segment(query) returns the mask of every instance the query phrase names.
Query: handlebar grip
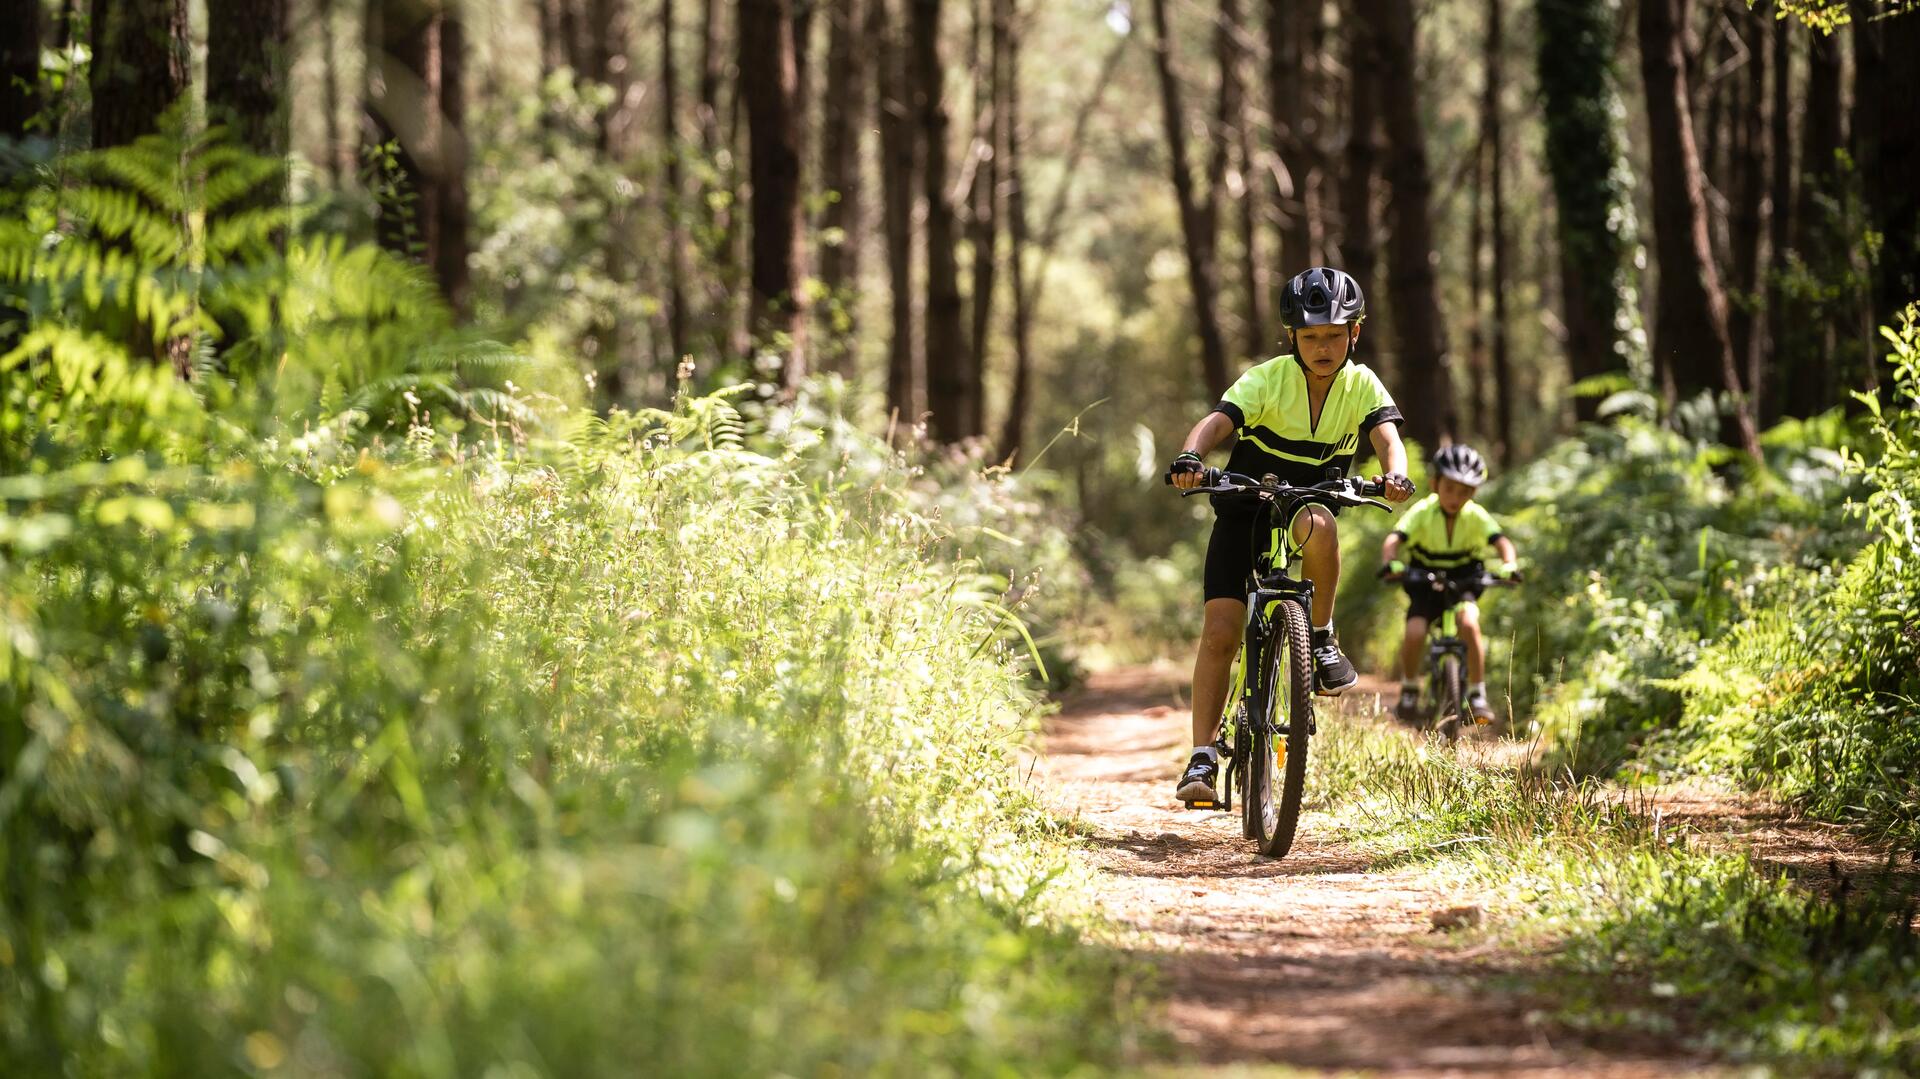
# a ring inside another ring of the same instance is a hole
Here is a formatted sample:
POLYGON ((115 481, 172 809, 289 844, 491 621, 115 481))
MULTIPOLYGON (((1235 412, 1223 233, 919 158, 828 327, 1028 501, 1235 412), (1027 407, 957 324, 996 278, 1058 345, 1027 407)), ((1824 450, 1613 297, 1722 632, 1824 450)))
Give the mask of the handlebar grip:
MULTIPOLYGON (((1223 474, 1221 470, 1209 467, 1204 467, 1199 472, 1202 482, 1199 486, 1208 487, 1217 486, 1221 481, 1223 474)), ((1163 485, 1173 486, 1173 473, 1170 471, 1163 475, 1163 485)))

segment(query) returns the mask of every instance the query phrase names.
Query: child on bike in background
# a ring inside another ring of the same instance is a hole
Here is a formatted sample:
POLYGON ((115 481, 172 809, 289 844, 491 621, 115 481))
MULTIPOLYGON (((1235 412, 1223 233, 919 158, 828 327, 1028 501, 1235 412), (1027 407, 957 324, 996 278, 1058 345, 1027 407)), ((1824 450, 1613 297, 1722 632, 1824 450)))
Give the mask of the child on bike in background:
MULTIPOLYGON (((1362 440, 1369 443, 1383 466, 1386 498, 1399 503, 1410 497, 1414 487, 1405 474, 1408 460, 1397 430, 1403 416, 1376 375, 1365 366, 1349 362, 1365 313, 1364 295, 1353 277, 1337 269, 1314 267, 1291 279, 1280 301, 1280 319, 1289 334, 1292 351, 1252 367, 1231 386, 1217 406, 1190 431, 1169 470, 1169 481, 1183 490, 1203 485, 1203 456, 1237 433, 1241 436, 1228 461, 1229 471, 1260 477, 1269 473, 1292 485, 1322 483, 1330 466, 1350 470, 1362 440)), ((1204 570, 1204 621, 1193 672, 1192 714, 1193 754, 1176 790, 1181 801, 1215 801, 1220 762, 1215 743, 1246 616, 1246 580, 1264 536, 1255 536, 1255 509, 1218 502, 1204 570)), ((1291 540, 1302 550, 1304 576, 1313 583, 1312 644, 1317 692, 1337 697, 1358 679, 1340 648, 1331 623, 1340 564, 1334 511, 1312 504, 1299 510, 1290 523, 1291 540)))
MULTIPOLYGON (((1435 490, 1409 508, 1382 544, 1383 577, 1400 581, 1410 565, 1436 573, 1480 574, 1483 554, 1491 546, 1501 559, 1495 576, 1511 580, 1516 573, 1516 550, 1493 516, 1472 498, 1485 479, 1488 471, 1482 455, 1463 443, 1443 447, 1430 462, 1435 490)), ((1409 583, 1405 586, 1410 601, 1401 651, 1402 683, 1396 714, 1409 721, 1416 717, 1420 707, 1418 679, 1428 627, 1442 614, 1443 594, 1409 583)), ((1475 592, 1469 591, 1455 613, 1460 636, 1467 652, 1468 704, 1477 720, 1490 723, 1495 715, 1486 698, 1483 643, 1475 592)))

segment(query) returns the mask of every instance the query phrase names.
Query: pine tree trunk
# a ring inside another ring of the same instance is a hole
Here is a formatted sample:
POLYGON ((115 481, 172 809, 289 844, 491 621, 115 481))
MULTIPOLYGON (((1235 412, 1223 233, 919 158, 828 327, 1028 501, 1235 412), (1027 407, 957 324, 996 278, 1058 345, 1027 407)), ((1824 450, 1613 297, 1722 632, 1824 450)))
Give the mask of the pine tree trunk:
POLYGON ((965 436, 971 406, 966 364, 969 351, 964 335, 956 253, 956 226, 948 175, 948 117, 943 96, 945 77, 939 50, 941 0, 909 0, 915 103, 923 161, 922 183, 926 207, 926 384, 931 436, 938 442, 955 443, 965 436))
POLYGON ((1429 451, 1454 437, 1457 425, 1451 367, 1440 310, 1434 264, 1430 177, 1415 74, 1417 49, 1411 0, 1365 0, 1360 10, 1378 28, 1381 65, 1380 77, 1388 151, 1385 173, 1390 194, 1387 291, 1396 330, 1399 371, 1418 406, 1408 409, 1408 430, 1429 451))
MULTIPOLYGON (((1620 161, 1620 138, 1614 115, 1613 61, 1614 23, 1611 6, 1604 0, 1538 0, 1538 76, 1544 104, 1546 162, 1554 193, 1562 317, 1567 332, 1566 355, 1574 382, 1626 368, 1620 350, 1621 276, 1625 270, 1625 247, 1619 212, 1624 200, 1614 178, 1620 161)), ((1584 422, 1595 419, 1599 397, 1584 396, 1574 399, 1576 417, 1584 422)))
POLYGON ((1485 99, 1483 105, 1488 161, 1491 262, 1491 283, 1492 316, 1490 353, 1495 427, 1494 459, 1504 464, 1511 459, 1515 434, 1514 396, 1515 388, 1509 346, 1508 301, 1508 235, 1505 200, 1505 143, 1503 135, 1502 93, 1504 84, 1502 0, 1488 0, 1485 99))
MULTIPOLYGON (((1920 296, 1920 165, 1920 71, 1920 10, 1882 0, 1851 0, 1855 52, 1854 133, 1870 225, 1885 239, 1873 266, 1872 324, 1891 324, 1908 303, 1920 296), (1900 14, 1886 15, 1889 9, 1902 9, 1900 14)), ((1883 346, 1876 340, 1870 345, 1869 360, 1883 346)))
POLYGON ((189 42, 190 36, 188 0, 92 0, 91 35, 92 60, 88 68, 92 105, 92 144, 97 148, 124 145, 156 130, 161 115, 188 91, 190 74, 189 42))
POLYGON ((1000 456, 1006 461, 1014 461, 1021 451, 1030 403, 1032 375, 1030 296, 1025 274, 1024 260, 1029 241, 1022 163, 1023 132, 1020 126, 1020 35, 1012 16, 1013 0, 994 0, 997 24, 1006 25, 1006 70, 1000 82, 1006 157, 1006 209, 1009 237, 1009 271, 1013 318, 1014 372, 1000 440, 1000 456))
POLYGON ((1379 71, 1377 28, 1366 19, 1350 19, 1347 25, 1350 115, 1348 137, 1345 148, 1344 174, 1340 188, 1341 232, 1341 255, 1345 268, 1367 291, 1376 289, 1377 250, 1374 187, 1379 168, 1379 82, 1374 73, 1379 71))
POLYGON ((660 12, 660 37, 661 89, 660 117, 665 167, 665 214, 667 230, 667 291, 665 315, 669 345, 676 365, 690 353, 687 337, 685 199, 682 164, 685 147, 678 130, 678 74, 674 33, 676 24, 674 0, 662 0, 660 12))
POLYGON ((1769 426, 1782 415, 1796 372, 1796 360, 1787 337, 1783 308, 1786 301, 1781 282, 1789 267, 1788 253, 1795 220, 1793 177, 1794 169, 1791 124, 1791 61, 1789 20, 1775 20, 1770 33, 1771 106, 1769 116, 1770 166, 1768 236, 1769 257, 1764 292, 1766 299, 1767 355, 1771 373, 1755 396, 1756 414, 1761 427, 1769 426))
POLYGON ((1218 323, 1217 293, 1212 236, 1212 216, 1196 195, 1186 147, 1186 122, 1173 65, 1165 0, 1153 0, 1155 62, 1162 102, 1163 120, 1173 183, 1182 226, 1190 282, 1201 345, 1201 373, 1207 393, 1215 399, 1225 392, 1230 382, 1224 342, 1218 323))
POLYGON ((1728 444, 1758 454, 1757 437, 1742 389, 1727 329, 1727 302, 1718 277, 1709 237, 1703 178, 1693 136, 1681 36, 1686 14, 1685 0, 1640 0, 1638 29, 1649 125, 1656 246, 1659 271, 1653 350, 1671 376, 1675 392, 1689 396, 1701 390, 1725 389, 1733 397, 1733 407, 1722 422, 1721 438, 1728 444))
POLYGON ((454 0, 446 0, 440 25, 438 99, 442 123, 439 133, 440 169, 433 181, 438 190, 437 205, 438 218, 431 261, 443 291, 455 311, 463 314, 468 310, 470 241, 469 232, 470 211, 466 180, 468 158, 465 118, 465 35, 460 5, 454 0))
POLYGON ((791 391, 806 373, 804 305, 799 291, 801 272, 800 160, 798 151, 793 26, 787 0, 739 0, 738 13, 740 78, 738 88, 746 109, 751 191, 751 311, 749 326, 754 348, 780 351, 782 387, 791 391))
POLYGON ((868 111, 868 48, 861 40, 866 5, 879 0, 832 0, 827 59, 827 83, 822 138, 822 192, 830 199, 821 217, 825 233, 838 238, 819 247, 820 278, 838 313, 837 335, 845 339, 834 346, 831 358, 832 368, 849 377, 853 376, 859 326, 856 318, 864 219, 861 149, 868 111))
MULTIPOLYGON (((974 174, 969 189, 969 234, 972 257, 970 349, 967 380, 969 388, 966 433, 971 437, 985 434, 985 373, 989 356, 1000 228, 998 151, 1003 142, 999 82, 1004 73, 1005 25, 997 6, 990 14, 989 49, 986 61, 975 58, 974 107, 974 174)), ((978 24, 984 0, 974 0, 973 13, 978 24)), ((980 28, 976 25, 975 38, 980 37, 980 28)))
POLYGON ((1274 203, 1280 219, 1280 246, 1276 287, 1313 265, 1311 226, 1307 209, 1307 171, 1305 158, 1302 47, 1298 34, 1300 20, 1296 12, 1297 4, 1286 0, 1267 0, 1265 17, 1268 95, 1275 148, 1284 178, 1274 203))
MULTIPOLYGON (((1816 33, 1808 33, 1809 65, 1805 87, 1798 200, 1792 222, 1791 245, 1808 272, 1817 275, 1840 273, 1846 261, 1837 234, 1839 226, 1825 210, 1825 200, 1841 197, 1844 183, 1835 156, 1843 148, 1842 62, 1838 38, 1816 33)), ((1809 416, 1832 407, 1841 401, 1836 317, 1818 318, 1814 306, 1797 297, 1783 302, 1783 332, 1778 336, 1793 389, 1783 407, 1789 415, 1809 416)))
POLYGON ((316 15, 322 48, 322 106, 324 110, 325 164, 331 187, 336 191, 341 188, 345 169, 344 160, 347 152, 340 128, 339 71, 335 33, 334 0, 317 0, 316 15))
POLYGON ((913 267, 915 261, 913 213, 919 174, 919 149, 913 126, 911 61, 904 28, 891 10, 896 0, 870 0, 869 40, 880 61, 876 66, 876 106, 880 148, 883 215, 889 281, 890 319, 887 389, 888 404, 897 419, 911 425, 918 422, 922 407, 915 351, 913 267))
POLYGON ((23 140, 28 134, 27 125, 37 114, 41 106, 39 87, 41 42, 40 7, 38 0, 7 0, 0 4, 0 136, 23 140))
POLYGON ((1215 31, 1216 61, 1221 75, 1214 126, 1214 157, 1209 172, 1208 205, 1215 251, 1223 198, 1233 198, 1236 224, 1240 242, 1240 285, 1247 303, 1242 318, 1243 356, 1257 361, 1266 357, 1268 340, 1265 329, 1264 272, 1257 255, 1259 251, 1251 136, 1244 76, 1246 28, 1239 0, 1221 0, 1215 31), (1236 182, 1229 183, 1229 170, 1236 170, 1236 182))
POLYGON ((1765 230, 1763 212, 1767 191, 1766 37, 1762 15, 1741 5, 1730 13, 1747 56, 1741 106, 1733 116, 1729 234, 1731 253, 1729 337, 1750 401, 1757 403, 1763 398, 1763 335, 1757 331, 1760 296, 1760 255, 1765 230))

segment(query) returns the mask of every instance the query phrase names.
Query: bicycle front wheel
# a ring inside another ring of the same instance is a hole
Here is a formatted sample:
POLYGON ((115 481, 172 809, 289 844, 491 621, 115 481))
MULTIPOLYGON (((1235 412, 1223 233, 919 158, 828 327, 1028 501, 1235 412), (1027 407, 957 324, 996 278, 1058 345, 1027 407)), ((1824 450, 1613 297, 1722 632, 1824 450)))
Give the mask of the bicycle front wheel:
POLYGON ((1294 840, 1304 795, 1309 741, 1313 729, 1312 660, 1309 648, 1308 619, 1302 604, 1292 600, 1281 600, 1273 616, 1273 637, 1267 650, 1258 720, 1250 724, 1254 735, 1253 755, 1258 763, 1252 772, 1259 777, 1258 808, 1248 806, 1261 854, 1276 858, 1285 856, 1294 840))
POLYGON ((1464 663, 1455 655, 1449 654, 1439 658, 1435 671, 1436 728, 1450 742, 1457 740, 1473 722, 1466 703, 1466 687, 1464 663))

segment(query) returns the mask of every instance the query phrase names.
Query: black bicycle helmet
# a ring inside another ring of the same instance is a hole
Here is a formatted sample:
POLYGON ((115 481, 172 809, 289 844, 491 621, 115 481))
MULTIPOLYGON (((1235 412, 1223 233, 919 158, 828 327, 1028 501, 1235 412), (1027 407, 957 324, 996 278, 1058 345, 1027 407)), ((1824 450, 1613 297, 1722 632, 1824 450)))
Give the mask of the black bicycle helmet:
POLYGON ((1313 267, 1292 278, 1280 297, 1279 314, 1282 325, 1291 331, 1305 326, 1342 325, 1361 322, 1365 316, 1365 298, 1361 287, 1350 274, 1328 267, 1313 267))
POLYGON ((1444 447, 1432 457, 1431 466, 1438 475, 1471 486, 1477 487, 1484 483, 1487 477, 1486 462, 1480 453, 1465 444, 1455 443, 1444 447))

